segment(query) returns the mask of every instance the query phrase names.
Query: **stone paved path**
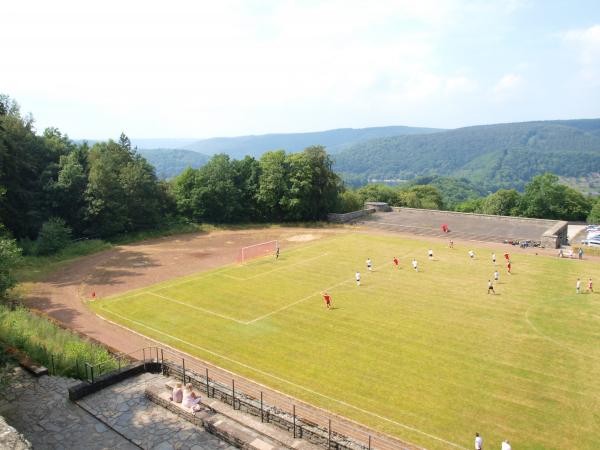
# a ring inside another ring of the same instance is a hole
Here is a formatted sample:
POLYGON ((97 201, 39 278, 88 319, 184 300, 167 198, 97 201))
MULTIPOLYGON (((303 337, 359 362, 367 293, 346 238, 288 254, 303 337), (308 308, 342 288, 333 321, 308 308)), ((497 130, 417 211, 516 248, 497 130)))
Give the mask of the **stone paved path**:
POLYGON ((128 450, 138 448, 104 425, 79 407, 68 400, 67 388, 79 382, 68 378, 44 376, 36 379, 17 366, 10 377, 10 384, 0 392, 0 415, 5 417, 6 421, 26 437, 36 450, 50 449, 55 450, 65 449, 92 450, 108 449, 115 450, 128 450))
POLYGON ((114 385, 79 400, 78 404, 98 417, 113 428, 144 449, 169 450, 233 450, 234 448, 207 432, 203 428, 195 426, 164 408, 144 398, 144 390, 147 384, 155 382, 159 377, 164 386, 164 381, 161 376, 147 373, 114 385))

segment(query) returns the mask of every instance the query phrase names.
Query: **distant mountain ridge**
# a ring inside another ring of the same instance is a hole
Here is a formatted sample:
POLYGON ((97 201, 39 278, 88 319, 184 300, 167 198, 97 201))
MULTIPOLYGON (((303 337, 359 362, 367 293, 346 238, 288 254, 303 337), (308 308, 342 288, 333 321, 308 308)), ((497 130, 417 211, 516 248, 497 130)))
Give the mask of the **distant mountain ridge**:
POLYGON ((157 176, 163 179, 169 179, 179 174, 188 167, 197 169, 207 163, 211 156, 188 150, 174 149, 138 149, 137 152, 147 160, 151 164, 155 167, 157 176))
POLYGON ((551 172, 568 177, 581 176, 600 171, 600 119, 526 122, 475 126, 421 135, 381 138, 355 144, 336 155, 335 169, 343 174, 346 179, 363 182, 369 179, 411 179, 418 176, 438 175, 464 177, 487 188, 510 187, 520 188, 535 175, 546 172, 551 172))
POLYGON ((387 127, 375 127, 358 129, 346 128, 315 132, 297 133, 283 133, 234 137, 219 137, 197 141, 183 147, 184 149, 196 151, 206 154, 226 153, 237 160, 247 155, 258 157, 267 151, 281 149, 291 152, 300 151, 312 145, 322 145, 327 147, 328 152, 334 154, 353 144, 376 138, 438 132, 442 129, 399 126, 389 126, 387 127))

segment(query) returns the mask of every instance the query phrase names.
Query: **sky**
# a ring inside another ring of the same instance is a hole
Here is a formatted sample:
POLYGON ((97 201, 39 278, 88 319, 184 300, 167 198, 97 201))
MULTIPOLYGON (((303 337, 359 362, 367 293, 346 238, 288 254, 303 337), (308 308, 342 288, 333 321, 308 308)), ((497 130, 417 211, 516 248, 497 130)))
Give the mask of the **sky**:
POLYGON ((33 113, 37 131, 53 125, 74 139, 116 139, 122 131, 133 138, 197 138, 394 125, 452 128, 479 124, 549 119, 600 118, 600 2, 596 0, 410 0, 252 1, 232 0, 204 1, 104 0, 100 2, 48 0, 35 1, 21 0, 3 3, 0 19, 0 92, 17 100, 23 113, 33 113))

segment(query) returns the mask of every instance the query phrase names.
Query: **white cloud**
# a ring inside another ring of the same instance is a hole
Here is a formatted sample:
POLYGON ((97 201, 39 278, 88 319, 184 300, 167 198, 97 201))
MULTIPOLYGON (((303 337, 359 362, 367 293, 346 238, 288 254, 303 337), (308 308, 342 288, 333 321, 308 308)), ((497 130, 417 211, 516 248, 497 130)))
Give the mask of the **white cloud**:
POLYGON ((571 30, 563 34, 564 41, 574 46, 580 66, 581 74, 583 78, 596 84, 600 84, 600 25, 596 24, 588 28, 571 30))
POLYGON ((521 76, 513 73, 510 73, 503 76, 496 84, 493 89, 494 92, 499 93, 507 92, 519 87, 522 84, 523 80, 521 76))

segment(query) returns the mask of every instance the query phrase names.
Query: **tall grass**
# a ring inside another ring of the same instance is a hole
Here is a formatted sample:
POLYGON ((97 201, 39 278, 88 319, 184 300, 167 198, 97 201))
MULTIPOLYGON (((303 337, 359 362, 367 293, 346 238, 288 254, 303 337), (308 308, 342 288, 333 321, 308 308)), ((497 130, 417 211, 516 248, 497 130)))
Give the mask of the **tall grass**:
POLYGON ((33 360, 53 370, 53 374, 77 378, 83 378, 85 374, 83 367, 86 362, 92 364, 102 364, 103 372, 117 368, 117 362, 105 348, 87 341, 73 333, 63 329, 46 319, 29 312, 26 308, 20 307, 13 309, 6 305, 0 304, 0 342, 18 349, 25 353, 33 360))

